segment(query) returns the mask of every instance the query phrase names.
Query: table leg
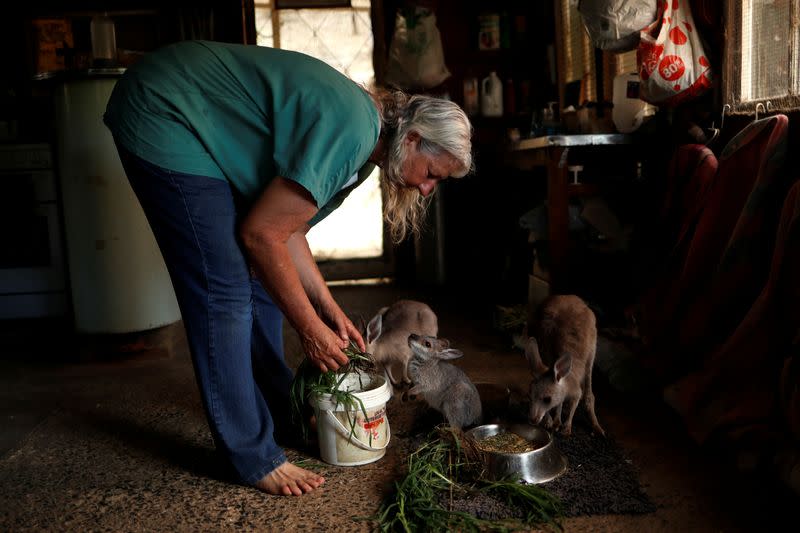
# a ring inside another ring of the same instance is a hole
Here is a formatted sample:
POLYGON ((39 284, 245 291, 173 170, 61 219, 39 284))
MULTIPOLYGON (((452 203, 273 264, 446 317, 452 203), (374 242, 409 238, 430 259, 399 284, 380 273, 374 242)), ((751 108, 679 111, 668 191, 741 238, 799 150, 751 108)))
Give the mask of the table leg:
POLYGON ((568 148, 560 147, 551 147, 548 151, 547 167, 548 183, 547 189, 548 205, 548 244, 550 256, 550 290, 551 294, 563 291, 565 283, 568 251, 569 225, 568 168, 565 160, 568 148))

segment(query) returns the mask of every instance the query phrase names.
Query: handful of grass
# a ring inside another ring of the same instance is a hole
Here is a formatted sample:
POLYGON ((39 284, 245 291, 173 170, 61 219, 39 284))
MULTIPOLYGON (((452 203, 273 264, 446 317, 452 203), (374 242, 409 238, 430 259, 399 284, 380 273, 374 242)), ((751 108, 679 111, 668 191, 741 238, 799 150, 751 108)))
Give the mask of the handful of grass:
MULTIPOLYGON (((327 394, 332 396, 338 404, 344 405, 347 410, 353 410, 360 409, 366 418, 366 411, 362 401, 351 392, 341 389, 341 385, 348 374, 357 374, 360 380, 362 375, 374 372, 374 364, 370 355, 360 350, 351 340, 349 346, 343 349, 349 360, 336 371, 322 372, 306 358, 300 363, 291 384, 290 391, 291 410, 293 422, 300 425, 304 441, 308 442, 309 422, 307 414, 308 400, 312 397, 327 394)), ((351 424, 351 437, 355 428, 355 419, 351 424)))
POLYGON ((431 433, 428 440, 408 457, 408 473, 401 481, 395 482, 395 491, 384 500, 375 519, 380 530, 384 532, 403 531, 407 532, 452 531, 514 531, 544 524, 561 531, 558 520, 561 515, 560 502, 556 497, 539 486, 522 484, 513 479, 498 481, 488 481, 481 479, 476 451, 466 440, 462 440, 459 431, 448 427, 440 426, 431 433), (519 511, 520 519, 490 520, 477 517, 469 513, 452 509, 448 504, 456 498, 467 497, 481 491, 519 511))

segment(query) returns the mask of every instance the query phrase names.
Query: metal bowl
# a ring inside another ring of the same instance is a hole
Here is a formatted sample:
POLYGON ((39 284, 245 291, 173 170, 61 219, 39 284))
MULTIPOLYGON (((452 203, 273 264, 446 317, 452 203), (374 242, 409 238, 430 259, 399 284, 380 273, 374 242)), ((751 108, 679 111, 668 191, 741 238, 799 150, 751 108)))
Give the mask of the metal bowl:
POLYGON ((518 476, 521 481, 534 484, 543 483, 554 479, 563 473, 567 467, 566 457, 557 449, 550 433, 544 429, 527 424, 489 424, 476 427, 467 431, 466 435, 478 442, 495 435, 507 432, 513 433, 525 439, 535 446, 534 450, 518 453, 508 453, 483 450, 486 463, 486 477, 491 480, 499 480, 513 476, 518 476))

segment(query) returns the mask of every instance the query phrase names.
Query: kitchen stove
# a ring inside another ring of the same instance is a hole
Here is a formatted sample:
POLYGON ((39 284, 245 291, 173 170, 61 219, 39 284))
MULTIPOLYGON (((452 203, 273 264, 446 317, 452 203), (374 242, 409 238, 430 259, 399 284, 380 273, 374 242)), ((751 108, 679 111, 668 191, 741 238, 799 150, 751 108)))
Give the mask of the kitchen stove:
POLYGON ((0 319, 51 317, 64 315, 68 308, 60 210, 53 167, 52 152, 49 144, 14 144, 0 145, 0 319))

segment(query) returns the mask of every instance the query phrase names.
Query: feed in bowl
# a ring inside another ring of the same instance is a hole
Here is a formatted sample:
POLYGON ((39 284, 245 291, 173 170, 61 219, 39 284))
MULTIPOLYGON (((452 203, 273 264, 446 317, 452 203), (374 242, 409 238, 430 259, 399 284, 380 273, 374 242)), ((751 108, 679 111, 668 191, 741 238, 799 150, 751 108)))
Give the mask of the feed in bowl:
POLYGON ((485 452, 510 453, 523 453, 537 449, 540 445, 530 441, 512 432, 501 432, 477 441, 476 446, 481 450, 485 452))
POLYGON ((470 429, 466 434, 482 453, 486 464, 485 476, 493 480, 500 480, 514 477, 526 483, 544 483, 557 477, 566 470, 567 462, 563 454, 557 449, 549 432, 541 428, 526 424, 489 424, 470 429))

